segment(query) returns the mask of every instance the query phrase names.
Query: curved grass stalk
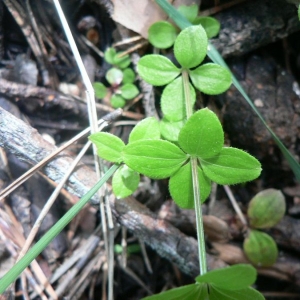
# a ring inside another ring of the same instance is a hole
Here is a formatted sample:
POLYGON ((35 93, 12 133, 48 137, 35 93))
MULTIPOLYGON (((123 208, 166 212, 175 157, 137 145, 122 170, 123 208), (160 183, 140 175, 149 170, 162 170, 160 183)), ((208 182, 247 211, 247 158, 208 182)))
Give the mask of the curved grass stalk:
POLYGON ((95 186, 78 201, 55 225, 51 227, 49 231, 28 251, 26 255, 5 274, 0 280, 0 296, 7 289, 9 285, 15 281, 21 273, 45 248, 63 229, 80 211, 88 202, 93 196, 102 186, 113 174, 119 167, 119 165, 113 165, 95 185, 95 186))

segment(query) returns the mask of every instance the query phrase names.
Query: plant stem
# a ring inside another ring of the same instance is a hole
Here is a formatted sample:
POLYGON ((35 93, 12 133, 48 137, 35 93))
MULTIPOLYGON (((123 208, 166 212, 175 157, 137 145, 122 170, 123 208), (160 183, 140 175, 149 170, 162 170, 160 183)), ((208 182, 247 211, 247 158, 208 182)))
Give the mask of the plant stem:
MULTIPOLYGON (((199 263, 200 275, 206 274, 207 270, 206 256, 205 243, 204 230, 203 225, 202 210, 200 194, 200 189, 198 173, 198 162, 196 157, 191 157, 192 175, 193 190, 194 202, 196 217, 196 223, 198 243, 198 249, 199 263)), ((193 109, 191 101, 189 82, 189 78, 187 70, 183 70, 182 72, 184 95, 185 95, 186 113, 187 119, 193 115, 193 109)))

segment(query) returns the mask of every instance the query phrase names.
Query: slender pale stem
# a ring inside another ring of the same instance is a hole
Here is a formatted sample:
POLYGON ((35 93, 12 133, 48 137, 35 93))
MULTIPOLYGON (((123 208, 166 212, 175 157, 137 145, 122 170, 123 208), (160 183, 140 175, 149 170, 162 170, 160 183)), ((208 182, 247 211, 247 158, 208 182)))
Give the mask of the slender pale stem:
MULTIPOLYGON (((207 270, 206 256, 205 243, 204 230, 203 226, 202 209, 200 195, 200 189, 198 171, 198 162, 196 157, 191 157, 192 174, 193 192, 195 209, 196 217, 196 223, 198 242, 199 267, 200 271, 200 275, 206 274, 207 270)), ((188 70, 183 70, 182 73, 184 93, 185 96, 186 112, 187 119, 192 116, 193 112, 193 107, 192 105, 189 84, 188 70)))

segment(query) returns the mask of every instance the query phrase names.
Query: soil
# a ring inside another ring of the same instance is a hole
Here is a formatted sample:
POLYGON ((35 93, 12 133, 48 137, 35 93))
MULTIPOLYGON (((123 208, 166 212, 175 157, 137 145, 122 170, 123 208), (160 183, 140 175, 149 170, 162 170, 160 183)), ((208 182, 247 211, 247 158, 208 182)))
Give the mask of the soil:
MULTIPOLYGON (((0 278, 12 267, 34 224, 49 197, 86 142, 86 135, 59 153, 58 149, 89 126, 89 115, 85 99, 85 88, 52 1, 2 0, 0 7, 0 192, 34 166, 56 152, 55 156, 38 168, 31 177, 0 200, 0 278)), ((179 209, 170 197, 167 180, 154 181, 142 176, 138 190, 130 197, 120 200, 113 195, 109 181, 104 199, 106 208, 101 210, 103 194, 94 196, 88 204, 36 259, 38 265, 33 264, 15 284, 8 289, 2 299, 81 299, 108 299, 108 282, 112 282, 114 294, 113 299, 138 299, 172 288, 192 283, 199 272, 194 211, 179 209), (104 219, 108 220, 107 231, 114 241, 107 256, 106 247, 108 242, 103 230, 104 219), (43 277, 51 282, 47 287, 43 286, 43 277), (114 270, 114 279, 109 278, 110 270, 114 270)), ((298 162, 300 154, 300 44, 300 26, 295 5, 283 0, 238 1, 234 0, 202 0, 201 13, 217 18, 221 24, 221 33, 211 41, 225 58, 229 66, 269 126, 298 162)), ((261 176, 253 182, 229 187, 246 219, 248 203, 255 194, 269 188, 281 190, 285 197, 287 209, 282 221, 272 228, 264 231, 272 236, 278 245, 279 253, 277 262, 271 267, 257 267, 258 277, 255 286, 268 299, 300 299, 300 186, 290 166, 269 132, 233 85, 226 93, 218 96, 197 95, 196 108, 209 107, 218 115, 224 127, 227 144, 245 150, 260 160, 263 170, 261 176)), ((124 41, 138 34, 113 20, 114 1, 71 0, 62 5, 91 81, 106 82, 105 73, 111 67, 100 54, 114 44, 123 41, 118 51, 129 51, 132 69, 136 70, 137 60, 144 54, 153 53, 153 48, 145 39, 124 41)), ((214 186, 209 200, 203 205, 208 269, 214 269, 238 263, 250 263, 242 249, 247 230, 240 220, 222 186, 214 186)), ((112 108, 108 97, 97 101, 96 107, 98 118, 103 118, 110 124, 105 130, 118 136, 127 142, 130 131, 139 120, 151 116, 162 117, 158 101, 162 90, 151 86, 137 78, 140 94, 134 99, 127 102, 123 112, 112 108)), ((61 191, 38 231, 36 241, 54 225, 97 181, 91 148, 84 156, 61 191)), ((172 49, 163 52, 172 58, 172 49)))

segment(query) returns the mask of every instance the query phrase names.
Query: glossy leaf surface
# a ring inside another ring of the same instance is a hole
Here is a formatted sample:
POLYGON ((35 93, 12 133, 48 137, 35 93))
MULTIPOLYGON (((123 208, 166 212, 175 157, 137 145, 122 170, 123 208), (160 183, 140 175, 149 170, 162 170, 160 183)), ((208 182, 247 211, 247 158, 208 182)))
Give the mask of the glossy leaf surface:
POLYGON ((255 179, 260 175, 261 171, 261 166, 258 160, 252 156, 245 152, 239 149, 235 148, 224 147, 219 154, 214 157, 206 158, 200 158, 201 165, 203 170, 207 177, 219 184, 234 184, 241 183, 255 179))
POLYGON ((160 127, 159 123, 157 119, 153 117, 149 117, 139 122, 133 129, 130 134, 129 139, 129 143, 131 143, 139 140, 150 139, 160 139, 160 127))
POLYGON ((151 178, 160 179, 169 177, 179 169, 184 163, 187 159, 187 155, 177 146, 167 141, 161 140, 138 140, 140 141, 133 142, 126 145, 123 151, 123 157, 124 161, 128 166, 134 170, 151 178))
POLYGON ((196 67, 202 62, 206 55, 207 51, 208 42, 206 33, 202 26, 191 26, 183 30, 178 36, 175 41, 174 48, 174 53, 177 60, 182 67, 187 69, 196 67))
POLYGON ((171 47, 174 43, 177 36, 177 31, 175 27, 170 23, 166 21, 159 21, 152 24, 149 28, 148 33, 148 37, 149 41, 153 46, 161 49, 165 49, 171 47))
POLYGON ((212 157, 218 154, 221 150, 223 146, 224 142, 224 136, 222 127, 220 122, 216 115, 211 111, 206 108, 200 110, 195 113, 189 118, 184 126, 180 132, 178 141, 181 148, 187 153, 194 156, 198 156, 202 158, 212 157))
POLYGON ((123 81, 124 85, 126 83, 133 83, 135 80, 135 75, 134 71, 130 68, 127 68, 123 70, 123 81))
POLYGON ((121 154, 125 145, 123 141, 119 138, 109 133, 103 132, 98 132, 100 133, 96 133, 89 136, 89 140, 91 140, 96 146, 98 151, 98 155, 102 158, 108 161, 116 163, 120 163, 122 162, 122 158, 121 154))
MULTIPOLYGON (((170 121, 178 121, 186 119, 186 114, 185 99, 183 87, 183 82, 182 75, 167 85, 163 91, 161 98, 161 107, 163 114, 164 112, 164 117, 170 121)), ((195 91, 191 84, 189 84, 191 100, 191 105, 195 105, 196 97, 195 91)))
POLYGON ((190 70, 189 72, 192 82, 196 88, 205 94, 214 95, 222 93, 227 90, 230 86, 232 82, 231 74, 228 70, 221 66, 213 63, 207 63, 193 70, 190 70))
POLYGON ((139 60, 137 68, 139 75, 147 82, 155 86, 162 86, 167 84, 174 80, 180 73, 180 69, 179 69, 167 58, 163 56, 159 55, 145 55, 139 60))
MULTIPOLYGON (((193 192, 192 175, 191 164, 190 162, 180 168, 174 175, 172 175, 169 181, 169 188, 172 198, 176 203, 179 207, 186 209, 190 209, 194 208, 194 199, 193 192)), ((201 202, 203 203, 209 195, 211 190, 211 184, 210 180, 206 177, 200 168, 198 166, 198 175, 199 181, 201 202)))
POLYGON ((112 186, 114 194, 119 198, 124 198, 130 195, 137 189, 140 179, 140 178, 139 174, 131 169, 127 166, 126 165, 122 165, 115 173, 113 176, 112 181, 112 186))

